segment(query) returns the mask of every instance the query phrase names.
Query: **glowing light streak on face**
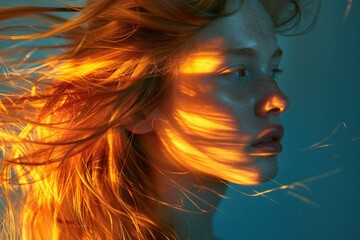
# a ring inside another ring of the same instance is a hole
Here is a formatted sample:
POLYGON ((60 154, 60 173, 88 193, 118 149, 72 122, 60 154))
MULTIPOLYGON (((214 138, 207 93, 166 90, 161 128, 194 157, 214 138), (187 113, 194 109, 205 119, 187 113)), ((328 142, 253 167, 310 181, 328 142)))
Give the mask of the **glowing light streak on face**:
MULTIPOLYGON (((175 160, 172 164, 176 164, 185 170, 186 169, 196 169, 196 172, 210 174, 214 176, 226 176, 226 180, 236 183, 240 183, 246 185, 252 185, 257 183, 258 173, 250 168, 252 167, 246 167, 236 168, 236 160, 240 158, 239 150, 235 151, 234 149, 221 149, 218 147, 213 147, 211 142, 209 146, 196 144, 194 147, 190 139, 186 139, 174 131, 171 128, 165 129, 161 139, 164 147, 162 150, 170 159, 175 160)), ((247 156, 241 156, 245 158, 247 156)))
POLYGON ((169 143, 172 143, 172 148, 170 144, 166 144, 168 148, 169 149, 173 148, 174 151, 176 149, 185 156, 188 155, 193 157, 190 158, 204 158, 207 156, 206 155, 190 144, 183 139, 182 138, 182 137, 169 129, 166 129, 165 132, 170 140, 169 143))
POLYGON ((199 151, 203 152, 208 157, 212 159, 228 165, 232 165, 243 162, 247 158, 245 154, 242 154, 246 151, 245 146, 249 139, 244 133, 240 133, 231 115, 219 112, 220 111, 213 108, 196 108, 191 111, 179 107, 174 114, 174 118, 180 126, 185 135, 186 133, 192 146, 197 146, 199 151))
POLYGON ((177 165, 184 169, 190 169, 196 172, 209 174, 220 178, 224 178, 229 181, 246 185, 256 184, 258 180, 258 171, 251 167, 252 161, 246 153, 246 147, 250 137, 243 133, 240 133, 238 127, 230 113, 222 111, 214 106, 207 106, 186 104, 188 99, 180 99, 175 104, 174 111, 169 119, 164 123, 157 124, 158 134, 163 146, 162 150, 164 154, 172 163, 177 165))
POLYGON ((199 74, 212 73, 216 71, 223 62, 223 58, 219 53, 218 51, 212 51, 214 52, 209 51, 209 52, 194 53, 190 55, 188 60, 185 62, 183 64, 180 68, 180 72, 183 73, 199 74))
POLYGON ((175 118, 181 123, 181 122, 186 123, 192 123, 186 125, 193 131, 219 131, 217 130, 225 131, 229 131, 234 130, 233 128, 223 123, 225 122, 216 121, 208 119, 202 115, 200 115, 184 111, 185 110, 177 110, 175 114, 175 118))

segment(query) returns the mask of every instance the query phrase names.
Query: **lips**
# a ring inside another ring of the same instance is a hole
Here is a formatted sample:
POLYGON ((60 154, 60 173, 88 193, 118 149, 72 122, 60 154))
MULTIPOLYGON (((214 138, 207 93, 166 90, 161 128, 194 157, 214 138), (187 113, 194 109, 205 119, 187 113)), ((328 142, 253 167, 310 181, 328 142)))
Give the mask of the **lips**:
POLYGON ((265 156, 274 155, 278 154, 282 152, 282 146, 280 142, 284 134, 284 129, 282 126, 278 125, 277 126, 273 126, 265 129, 261 132, 257 138, 257 139, 251 146, 251 155, 256 155, 265 156))

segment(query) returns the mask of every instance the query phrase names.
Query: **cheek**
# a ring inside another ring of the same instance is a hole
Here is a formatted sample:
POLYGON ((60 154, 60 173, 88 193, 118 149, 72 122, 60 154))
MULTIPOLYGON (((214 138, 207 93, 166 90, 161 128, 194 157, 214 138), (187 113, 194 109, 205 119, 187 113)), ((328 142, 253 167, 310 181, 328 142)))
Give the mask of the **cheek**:
POLYGON ((168 108, 167 112, 171 113, 173 120, 177 121, 182 127, 187 129, 187 132, 197 134, 197 130, 201 131, 201 129, 208 133, 213 133, 226 139, 238 139, 244 143, 247 139, 239 139, 239 136, 245 135, 252 132, 254 127, 252 119, 253 115, 252 102, 247 91, 240 92, 237 87, 230 84, 219 84, 219 81, 215 80, 210 77, 197 79, 192 76, 191 81, 183 81, 176 85, 171 96, 171 104, 168 108))
POLYGON ((258 171, 254 171, 252 158, 247 155, 247 150, 250 137, 246 134, 241 132, 238 124, 230 113, 225 105, 221 105, 215 98, 206 98, 207 101, 202 101, 183 96, 184 97, 173 99, 171 109, 168 108, 165 115, 161 117, 162 121, 156 124, 156 131, 162 145, 161 149, 164 156, 167 156, 167 160, 181 169, 193 171, 209 175, 232 182, 249 185, 257 183, 258 175, 258 171))
MULTIPOLYGON (((156 131, 161 143, 162 155, 166 156, 167 164, 171 164, 177 169, 185 171, 213 176, 213 177, 236 183, 249 185, 258 183, 258 171, 254 171, 253 167, 251 167, 252 162, 251 158, 247 155, 244 146, 241 142, 236 142, 236 138, 231 130, 222 129, 222 132, 217 129, 214 131, 211 127, 217 125, 212 123, 205 128, 199 124, 195 123, 175 122, 174 124, 164 126, 156 131)), ((196 118, 191 120, 197 121, 196 118)))
POLYGON ((187 137, 192 143, 198 145, 196 142, 201 142, 206 139, 209 143, 235 143, 246 142, 245 134, 242 130, 239 118, 240 115, 236 113, 235 109, 240 108, 237 104, 232 104, 225 99, 227 94, 221 94, 221 91, 212 80, 204 80, 202 81, 192 81, 197 84, 192 84, 188 82, 183 83, 176 86, 172 95, 171 96, 171 105, 166 112, 168 113, 169 120, 175 131, 180 132, 183 137, 187 137))

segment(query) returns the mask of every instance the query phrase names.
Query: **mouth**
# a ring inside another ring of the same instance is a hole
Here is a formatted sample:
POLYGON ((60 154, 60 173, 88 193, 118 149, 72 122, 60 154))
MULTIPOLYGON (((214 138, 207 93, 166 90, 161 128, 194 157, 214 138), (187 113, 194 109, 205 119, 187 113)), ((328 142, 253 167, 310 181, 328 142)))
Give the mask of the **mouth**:
POLYGON ((263 130, 258 136, 256 141, 252 144, 251 145, 250 155, 255 156, 271 156, 280 154, 282 151, 282 146, 281 142, 280 142, 284 134, 284 129, 282 126, 278 125, 276 126, 272 126, 263 130))

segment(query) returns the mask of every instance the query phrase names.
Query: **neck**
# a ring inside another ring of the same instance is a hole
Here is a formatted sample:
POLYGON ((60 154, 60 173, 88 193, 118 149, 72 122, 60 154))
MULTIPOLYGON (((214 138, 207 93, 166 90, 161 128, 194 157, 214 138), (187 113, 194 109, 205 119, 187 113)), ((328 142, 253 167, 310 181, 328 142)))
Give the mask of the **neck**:
MULTIPOLYGON (((198 174, 192 173, 190 169, 181 169, 177 166, 171 164, 171 160, 165 158, 158 152, 153 154, 147 149, 149 160, 152 164, 151 170, 156 199, 159 199, 159 202, 155 203, 154 210, 155 221, 162 225, 169 226, 175 233, 178 239, 197 239, 212 240, 216 239, 213 233, 212 222, 214 213, 220 203, 227 188, 227 184, 211 177, 198 174)), ((156 146, 156 141, 151 141, 155 146, 148 146, 152 149, 159 149, 159 146, 156 146)))
POLYGON ((212 219, 226 189, 226 184, 216 181, 199 177, 187 172, 183 173, 167 171, 157 169, 153 171, 154 182, 157 192, 157 196, 162 202, 157 203, 156 208, 156 215, 159 222, 167 224, 175 231, 179 239, 200 239, 209 240, 215 239, 212 228, 212 219))

